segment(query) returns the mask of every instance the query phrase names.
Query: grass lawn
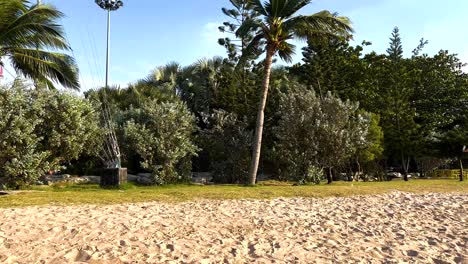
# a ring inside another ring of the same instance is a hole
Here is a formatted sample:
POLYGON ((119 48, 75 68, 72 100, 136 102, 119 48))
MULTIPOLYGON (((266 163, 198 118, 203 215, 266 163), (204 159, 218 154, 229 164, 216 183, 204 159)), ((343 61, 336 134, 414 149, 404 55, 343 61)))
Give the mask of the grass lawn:
POLYGON ((461 192, 468 193, 468 181, 462 182, 455 180, 413 180, 409 182, 397 181, 385 182, 363 183, 337 182, 331 185, 307 186, 292 186, 287 184, 272 182, 253 187, 248 187, 232 185, 201 186, 189 185, 183 185, 159 187, 141 187, 129 184, 117 190, 108 190, 102 189, 97 185, 76 185, 45 187, 41 188, 37 187, 30 191, 0 196, 0 208, 45 205, 66 205, 89 204, 112 204, 156 201, 167 202, 179 202, 197 199, 269 199, 281 197, 322 197, 382 194, 396 190, 415 193, 434 192, 461 192))

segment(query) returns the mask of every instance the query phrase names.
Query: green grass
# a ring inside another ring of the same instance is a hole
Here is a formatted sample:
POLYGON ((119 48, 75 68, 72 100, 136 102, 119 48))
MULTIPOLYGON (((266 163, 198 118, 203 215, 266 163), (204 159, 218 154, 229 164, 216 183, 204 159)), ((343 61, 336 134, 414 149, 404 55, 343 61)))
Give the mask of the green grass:
POLYGON ((0 196, 0 208, 51 205, 106 204, 114 204, 156 201, 165 202, 180 202, 199 199, 269 199, 281 197, 314 197, 318 198, 336 196, 340 197, 358 195, 382 194, 396 190, 415 193, 434 192, 461 192, 468 193, 468 181, 462 182, 454 180, 414 180, 409 182, 397 181, 387 182, 365 183, 338 182, 331 185, 307 186, 292 186, 288 184, 273 182, 268 182, 258 186, 248 187, 233 185, 204 186, 184 185, 157 187, 141 187, 129 184, 115 190, 100 189, 98 185, 66 185, 50 187, 36 187, 29 191, 10 195, 0 196))

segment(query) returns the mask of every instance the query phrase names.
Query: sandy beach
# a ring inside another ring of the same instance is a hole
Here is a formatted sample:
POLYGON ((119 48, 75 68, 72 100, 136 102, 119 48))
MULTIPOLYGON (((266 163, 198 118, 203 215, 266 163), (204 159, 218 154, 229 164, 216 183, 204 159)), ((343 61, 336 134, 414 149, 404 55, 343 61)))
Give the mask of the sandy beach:
POLYGON ((295 198, 268 200, 198 201, 176 204, 150 203, 104 206, 35 207, 8 209, 0 209, 0 263, 253 263, 420 263, 468 263, 468 194, 429 194, 419 195, 394 192, 385 195, 344 198, 311 199, 295 198))

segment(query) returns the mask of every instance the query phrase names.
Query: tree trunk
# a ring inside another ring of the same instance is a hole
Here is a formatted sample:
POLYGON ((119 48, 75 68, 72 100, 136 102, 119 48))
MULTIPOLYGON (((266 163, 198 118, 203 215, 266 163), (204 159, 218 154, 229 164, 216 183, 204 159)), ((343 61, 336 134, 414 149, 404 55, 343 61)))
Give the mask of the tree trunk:
POLYGON ((409 161, 409 157, 408 160, 408 164, 403 154, 402 152, 402 159, 403 173, 404 181, 408 181, 409 180, 408 177, 408 173, 409 161))
POLYGON ((249 172, 249 184, 254 185, 256 182, 257 173, 260 159, 262 139, 263 130, 264 122, 264 112, 266 105, 269 87, 273 56, 276 50, 272 47, 267 46, 267 53, 265 63, 265 74, 262 86, 262 93, 258 111, 256 126, 251 164, 249 172))
POLYGON ((361 166, 359 160, 360 159, 356 157, 357 173, 355 177, 355 181, 358 182, 359 182, 360 177, 361 173, 361 166))
POLYGON ((332 184, 333 182, 332 168, 331 167, 328 169, 327 178, 327 184, 332 184))
POLYGON ((460 181, 464 181, 464 177, 463 166, 462 158, 460 156, 459 162, 460 160, 460 181))

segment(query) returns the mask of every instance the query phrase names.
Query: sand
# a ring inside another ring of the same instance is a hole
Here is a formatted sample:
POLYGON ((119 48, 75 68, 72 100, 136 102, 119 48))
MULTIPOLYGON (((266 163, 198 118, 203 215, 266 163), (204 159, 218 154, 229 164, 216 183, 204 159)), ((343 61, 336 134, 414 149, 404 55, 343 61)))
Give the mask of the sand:
POLYGON ((226 263, 459 263, 468 263, 468 194, 429 194, 419 195, 396 192, 387 195, 318 199, 291 198, 270 200, 198 201, 177 204, 151 203, 106 206, 34 207, 10 209, 0 209, 0 263, 226 263))

